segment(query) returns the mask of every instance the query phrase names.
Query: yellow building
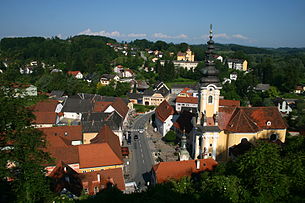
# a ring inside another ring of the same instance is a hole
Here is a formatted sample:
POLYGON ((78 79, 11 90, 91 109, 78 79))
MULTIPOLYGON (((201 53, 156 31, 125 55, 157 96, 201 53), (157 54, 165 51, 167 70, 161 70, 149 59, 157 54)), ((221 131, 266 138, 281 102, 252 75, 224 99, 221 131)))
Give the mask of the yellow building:
POLYGON ((177 54, 177 61, 187 61, 194 62, 194 55, 190 49, 189 47, 187 51, 185 52, 187 53, 179 52, 177 54))
POLYGON ((248 69, 248 61, 243 59, 227 59, 228 68, 241 71, 247 71, 248 69))
POLYGON ((213 47, 214 42, 212 39, 212 31, 210 31, 210 39, 208 42, 208 49, 207 53, 206 66, 203 72, 204 74, 200 81, 198 115, 192 122, 194 127, 189 136, 189 143, 192 149, 192 155, 194 159, 201 158, 212 158, 218 161, 224 161, 231 157, 230 151, 242 142, 252 143, 259 139, 265 139, 274 142, 285 142, 285 139, 287 126, 276 107, 242 107, 234 105, 234 101, 231 106, 229 100, 225 106, 219 106, 219 101, 220 91, 222 88, 219 80, 217 76, 218 72, 212 58, 214 46, 213 47))

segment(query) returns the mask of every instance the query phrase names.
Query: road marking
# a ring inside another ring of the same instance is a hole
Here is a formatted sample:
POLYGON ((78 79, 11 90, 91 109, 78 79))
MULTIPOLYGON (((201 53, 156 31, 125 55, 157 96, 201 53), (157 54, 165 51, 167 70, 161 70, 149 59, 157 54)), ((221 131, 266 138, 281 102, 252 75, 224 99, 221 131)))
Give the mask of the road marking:
POLYGON ((144 159, 143 162, 144 164, 144 159))
POLYGON ((142 147, 140 150, 142 154, 142 147))
POLYGON ((144 154, 141 154, 142 158, 144 158, 143 155, 144 154))

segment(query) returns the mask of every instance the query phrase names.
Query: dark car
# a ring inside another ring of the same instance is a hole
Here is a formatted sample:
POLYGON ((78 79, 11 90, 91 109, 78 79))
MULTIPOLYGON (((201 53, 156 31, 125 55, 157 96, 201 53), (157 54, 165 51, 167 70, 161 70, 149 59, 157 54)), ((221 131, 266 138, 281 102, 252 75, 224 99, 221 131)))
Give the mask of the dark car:
POLYGON ((134 140, 137 140, 138 139, 138 135, 134 135, 134 140))

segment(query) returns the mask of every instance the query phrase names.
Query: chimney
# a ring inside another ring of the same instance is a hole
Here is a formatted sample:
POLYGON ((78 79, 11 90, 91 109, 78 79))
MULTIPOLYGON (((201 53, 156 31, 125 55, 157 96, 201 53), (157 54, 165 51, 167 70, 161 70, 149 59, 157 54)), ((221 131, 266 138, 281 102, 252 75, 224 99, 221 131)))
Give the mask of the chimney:
POLYGON ((100 182, 100 174, 98 172, 97 177, 97 181, 100 182))
POLYGON ((196 170, 199 170, 200 168, 200 160, 198 158, 196 161, 195 159, 196 165, 196 170))

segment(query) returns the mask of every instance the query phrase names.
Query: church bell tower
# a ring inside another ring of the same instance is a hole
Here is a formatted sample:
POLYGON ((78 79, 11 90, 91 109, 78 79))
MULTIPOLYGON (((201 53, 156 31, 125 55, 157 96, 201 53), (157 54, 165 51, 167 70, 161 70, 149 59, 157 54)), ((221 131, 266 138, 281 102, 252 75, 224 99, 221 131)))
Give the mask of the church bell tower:
POLYGON ((222 88, 220 82, 218 78, 219 71, 215 68, 214 57, 213 59, 214 51, 214 41, 212 40, 213 34, 212 29, 212 25, 210 25, 210 29, 209 40, 207 43, 206 59, 205 64, 206 62, 206 67, 200 70, 203 75, 200 81, 199 96, 198 115, 197 124, 205 125, 207 118, 216 118, 218 114, 219 102, 220 89, 222 88))

